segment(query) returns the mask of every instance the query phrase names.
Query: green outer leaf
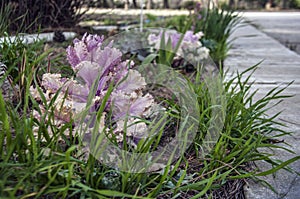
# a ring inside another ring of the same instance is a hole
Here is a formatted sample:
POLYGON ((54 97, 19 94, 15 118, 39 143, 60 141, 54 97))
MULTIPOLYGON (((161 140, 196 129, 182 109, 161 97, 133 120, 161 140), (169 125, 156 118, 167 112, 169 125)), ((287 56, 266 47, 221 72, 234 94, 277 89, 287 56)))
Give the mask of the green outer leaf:
POLYGON ((11 140, 10 126, 9 124, 8 117, 7 115, 5 106, 6 106, 3 98, 1 90, 0 91, 0 120, 2 123, 2 128, 0 132, 0 151, 1 159, 3 159, 3 150, 5 134, 6 132, 6 145, 9 146, 10 146, 11 140))
POLYGON ((146 64, 150 64, 158 55, 153 53, 153 54, 148 55, 144 60, 143 59, 142 65, 146 64))
POLYGON ((217 179, 217 175, 219 171, 215 171, 213 175, 209 180, 207 184, 203 190, 199 193, 191 198, 192 199, 197 199, 204 195, 211 187, 211 186, 214 181, 215 180, 217 179))
POLYGON ((96 190, 97 193, 107 196, 114 197, 125 197, 137 199, 152 199, 148 197, 144 197, 132 196, 132 195, 120 192, 111 190, 96 190))
POLYGON ((254 175, 257 176, 263 176, 268 175, 274 173, 280 169, 281 169, 290 164, 300 159, 300 156, 296 156, 296 157, 290 159, 271 169, 254 175))

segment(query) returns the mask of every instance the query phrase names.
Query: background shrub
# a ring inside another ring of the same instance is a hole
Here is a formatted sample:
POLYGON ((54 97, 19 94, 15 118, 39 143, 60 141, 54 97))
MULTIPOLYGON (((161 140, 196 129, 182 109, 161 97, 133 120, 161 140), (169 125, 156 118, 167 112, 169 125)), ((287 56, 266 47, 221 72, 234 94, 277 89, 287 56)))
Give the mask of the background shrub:
POLYGON ((11 4, 7 4, 5 7, 3 1, 0 5, 0 36, 3 36, 6 31, 7 33, 7 31, 9 27, 10 19, 9 15, 10 16, 12 12, 11 8, 11 4))
POLYGON ((74 27, 79 21, 84 13, 85 12, 77 12, 85 5, 85 1, 79 0, 63 0, 65 1, 57 0, 3 0, 1 6, 0 10, 10 5, 13 12, 11 13, 10 18, 10 24, 9 29, 12 31, 22 31, 33 32, 41 28, 56 28, 60 27, 69 28, 74 27))
POLYGON ((291 8, 296 8, 300 9, 300 0, 291 0, 290 5, 291 8))

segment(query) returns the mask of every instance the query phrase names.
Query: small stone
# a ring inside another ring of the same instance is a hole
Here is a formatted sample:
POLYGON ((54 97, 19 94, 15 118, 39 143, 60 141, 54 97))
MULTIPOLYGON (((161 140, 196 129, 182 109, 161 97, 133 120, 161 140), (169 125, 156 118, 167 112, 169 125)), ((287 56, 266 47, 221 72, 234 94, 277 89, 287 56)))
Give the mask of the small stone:
POLYGON ((58 30, 54 32, 54 34, 53 41, 61 43, 65 41, 66 41, 66 39, 62 31, 58 30))

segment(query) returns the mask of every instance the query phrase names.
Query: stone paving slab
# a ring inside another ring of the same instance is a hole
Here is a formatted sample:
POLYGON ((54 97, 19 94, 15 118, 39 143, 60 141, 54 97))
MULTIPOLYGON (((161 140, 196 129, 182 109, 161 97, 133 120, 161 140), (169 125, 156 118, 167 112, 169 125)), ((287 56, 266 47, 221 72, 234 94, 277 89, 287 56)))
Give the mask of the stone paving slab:
POLYGON ((227 65, 233 70, 239 69, 241 71, 247 68, 260 62, 262 62, 257 70, 255 77, 257 82, 266 83, 288 83, 295 80, 295 84, 300 84, 300 56, 279 43, 277 40, 271 38, 265 34, 259 31, 253 26, 248 25, 243 27, 238 28, 232 37, 236 39, 233 42, 233 47, 230 52, 230 57, 227 61, 227 65), (240 48, 247 48, 243 50, 240 48))
MULTIPOLYGON (((238 28, 231 37, 236 39, 232 42, 233 46, 229 53, 229 57, 225 61, 225 67, 232 71, 243 71, 251 66, 256 64, 263 60, 254 74, 251 80, 255 81, 252 90, 259 89, 257 98, 261 97, 271 89, 277 86, 285 86, 292 81, 295 81, 283 93, 287 95, 293 95, 293 97, 286 99, 275 108, 272 109, 267 113, 271 115, 283 110, 283 112, 277 119, 287 125, 286 130, 293 132, 292 136, 288 136, 284 137, 284 141, 290 144, 290 146, 283 145, 295 152, 295 154, 290 154, 282 150, 267 151, 275 154, 275 158, 286 160, 300 154, 300 120, 300 56, 287 48, 274 39, 270 37, 258 30, 254 26, 246 25, 238 28)), ((277 190, 277 194, 266 188, 256 182, 252 181, 245 188, 246 197, 249 199, 296 199, 300 198, 300 178, 294 173, 290 173, 284 170, 279 170, 275 175, 271 176, 262 177, 277 190)), ((270 169, 270 166, 262 162, 257 162, 257 164, 262 171, 270 169)), ((300 171, 300 160, 290 166, 299 173, 300 171)))
POLYGON ((294 50, 299 54, 300 54, 300 11, 293 11, 291 12, 246 12, 242 15, 247 18, 252 23, 261 30, 270 36, 281 42, 283 44, 294 50))

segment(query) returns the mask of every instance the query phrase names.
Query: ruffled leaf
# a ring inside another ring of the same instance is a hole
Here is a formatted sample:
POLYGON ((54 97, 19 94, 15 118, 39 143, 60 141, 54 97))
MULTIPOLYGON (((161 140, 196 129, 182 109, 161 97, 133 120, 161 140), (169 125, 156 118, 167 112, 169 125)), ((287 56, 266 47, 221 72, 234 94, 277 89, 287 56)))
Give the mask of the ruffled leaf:
POLYGON ((145 80, 138 71, 134 70, 129 70, 127 75, 123 78, 125 79, 119 80, 122 82, 118 85, 117 89, 122 91, 125 93, 129 94, 135 91, 142 89, 146 86, 146 84, 145 80))

